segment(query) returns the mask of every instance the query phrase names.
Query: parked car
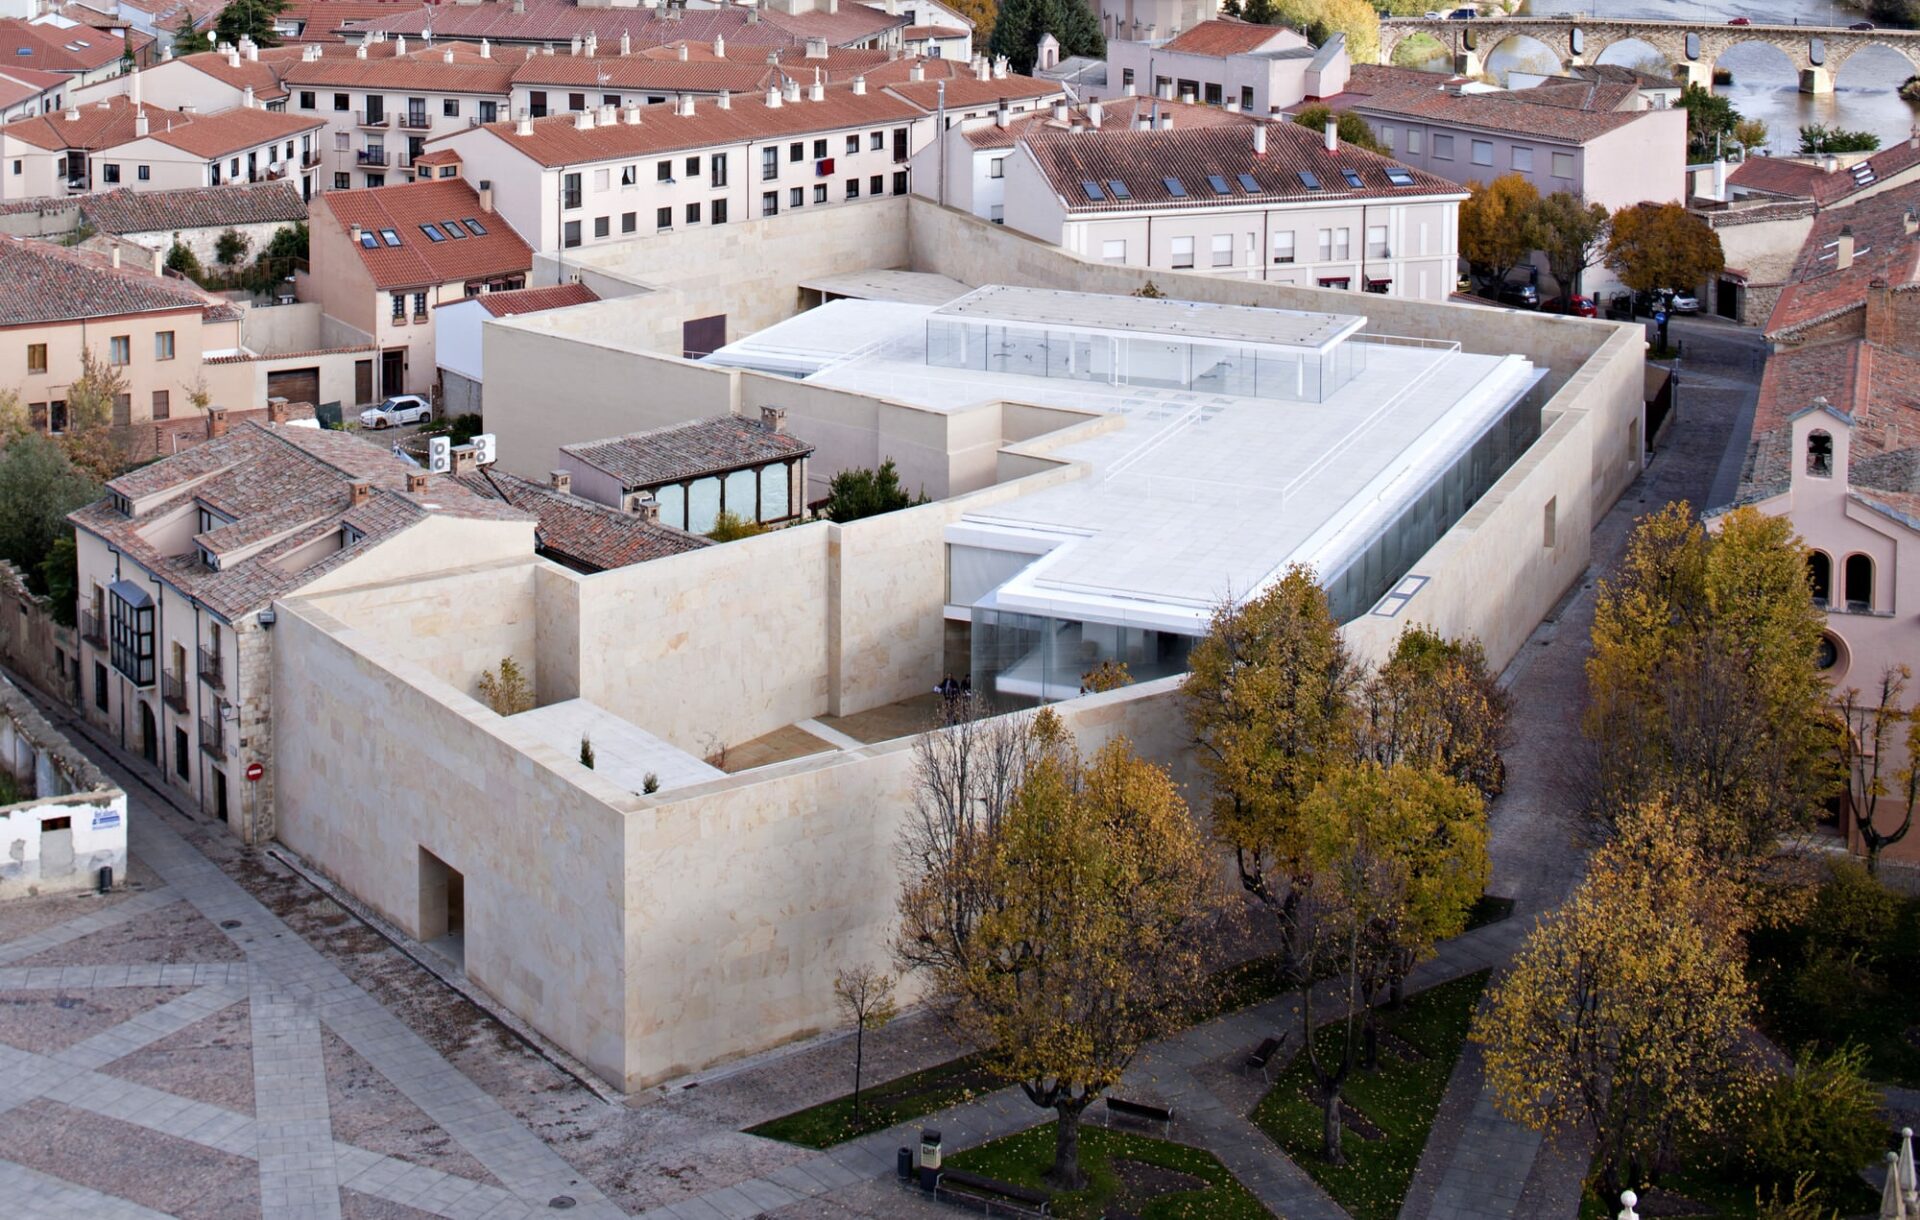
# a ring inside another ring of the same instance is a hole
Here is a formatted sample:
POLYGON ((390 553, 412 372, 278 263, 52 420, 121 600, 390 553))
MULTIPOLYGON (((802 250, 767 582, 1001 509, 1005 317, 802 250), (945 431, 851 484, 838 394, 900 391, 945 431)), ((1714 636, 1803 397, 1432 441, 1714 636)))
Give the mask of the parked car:
POLYGON ((1579 295, 1557 297, 1543 305, 1544 311, 1585 318, 1593 318, 1597 316, 1597 306, 1591 298, 1579 295))
POLYGON ((1752 24, 1751 19, 1744 17, 1736 17, 1728 21, 1728 26, 1748 26, 1752 24))
POLYGON ((1534 285, 1525 283, 1507 283, 1501 287, 1496 298, 1499 303, 1517 308, 1532 310, 1541 308, 1538 290, 1534 285))
POLYGON ((1443 14, 1438 11, 1429 10, 1424 13, 1424 20, 1439 20, 1443 19, 1443 14))
POLYGON ((1855 31, 1872 31, 1877 28, 1871 21, 1859 21, 1849 25, 1848 29, 1855 31))
POLYGON ((363 411, 359 417, 362 427, 376 429, 426 422, 433 418, 433 408, 425 398, 415 395, 399 395, 390 397, 379 404, 363 411))
POLYGON ((1446 20, 1470 20, 1475 19, 1480 15, 1475 7, 1461 7, 1448 12, 1446 20))
POLYGON ((1697 298, 1690 293, 1686 292, 1673 291, 1666 294, 1666 307, 1670 313, 1681 314, 1697 314, 1700 310, 1700 304, 1697 298))

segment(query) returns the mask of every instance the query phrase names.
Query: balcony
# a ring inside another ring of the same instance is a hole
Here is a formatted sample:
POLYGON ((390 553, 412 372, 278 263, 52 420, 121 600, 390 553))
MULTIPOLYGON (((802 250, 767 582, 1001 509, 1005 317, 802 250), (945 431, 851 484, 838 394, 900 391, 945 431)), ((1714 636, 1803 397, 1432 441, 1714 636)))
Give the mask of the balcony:
POLYGON ((185 713, 188 709, 187 691, 184 676, 164 672, 161 676, 162 701, 179 713, 185 713))
POLYGON ((83 611, 78 614, 78 627, 81 638, 96 648, 104 648, 106 644, 106 626, 103 619, 92 613, 83 611))
POLYGON ((301 156, 299 164, 302 169, 312 169, 318 167, 321 162, 320 154, 317 150, 307 152, 301 156))
POLYGON ((384 112, 370 114, 368 111, 356 111, 356 125, 361 128, 374 129, 384 129, 388 127, 392 118, 384 112))
POLYGON ((356 151, 356 161, 359 166, 387 167, 390 163, 390 154, 383 150, 364 149, 356 151))
POLYGON ((202 752, 216 759, 224 758, 226 753, 224 731, 224 723, 217 718, 209 720, 204 718, 199 721, 199 744, 202 752))
POLYGON ((222 654, 218 651, 202 646, 198 649, 199 663, 198 670, 201 680, 216 691, 225 691, 222 654))
POLYGON ((424 113, 409 113, 398 117, 397 123, 400 129, 407 130, 425 131, 431 127, 431 119, 424 113))

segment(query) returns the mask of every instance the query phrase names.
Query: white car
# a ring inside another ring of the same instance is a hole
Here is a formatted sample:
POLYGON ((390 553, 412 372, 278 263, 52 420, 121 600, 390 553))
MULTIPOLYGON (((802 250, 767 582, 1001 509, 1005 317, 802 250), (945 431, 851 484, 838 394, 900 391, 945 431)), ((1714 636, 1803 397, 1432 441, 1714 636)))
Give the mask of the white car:
POLYGON ((1700 304, 1698 300, 1693 294, 1685 292, 1672 292, 1668 298, 1668 308, 1670 312, 1677 314, 1697 314, 1700 310, 1700 304))
POLYGON ((431 404, 422 397, 414 395, 400 395, 391 397, 379 404, 363 411, 359 418, 361 425, 366 428, 380 429, 429 421, 434 417, 431 404))

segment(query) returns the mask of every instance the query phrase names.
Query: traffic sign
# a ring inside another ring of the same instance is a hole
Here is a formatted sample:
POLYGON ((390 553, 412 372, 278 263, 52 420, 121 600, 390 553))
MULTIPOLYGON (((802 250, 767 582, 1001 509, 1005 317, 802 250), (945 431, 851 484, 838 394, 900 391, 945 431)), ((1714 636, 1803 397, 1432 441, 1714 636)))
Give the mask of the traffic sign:
POLYGON ((250 782, 256 782, 264 776, 264 765, 257 761, 248 764, 245 770, 245 778, 250 782))
POLYGON ((1668 320, 1668 314, 1664 311, 1658 311, 1653 316, 1653 320, 1658 324, 1665 325, 1668 320))

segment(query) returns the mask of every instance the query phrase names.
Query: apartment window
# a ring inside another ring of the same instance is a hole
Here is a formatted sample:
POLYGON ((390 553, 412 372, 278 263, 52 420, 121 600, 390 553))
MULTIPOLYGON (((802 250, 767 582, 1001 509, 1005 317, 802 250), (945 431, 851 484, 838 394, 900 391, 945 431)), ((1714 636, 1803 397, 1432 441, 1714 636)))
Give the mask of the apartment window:
POLYGON ((175 331, 159 331, 155 335, 155 360, 171 360, 175 358, 175 331))
POLYGON ((860 150, 860 141, 858 133, 845 136, 845 155, 851 156, 857 154, 860 150))
POLYGON ((616 94, 603 94, 602 101, 604 105, 606 105, 618 107, 621 103, 620 95, 616 94))
POLYGON ((299 107, 304 110, 312 110, 316 108, 316 95, 314 91, 300 91, 299 96, 299 107))
POLYGON ((337 112, 344 112, 350 110, 350 98, 348 93, 333 93, 332 98, 332 109, 337 112))
POLYGON ((666 230, 672 228, 672 207, 657 207, 656 212, 656 230, 666 230))
POLYGON ((1131 68, 1126 68, 1122 70, 1122 87, 1134 85, 1135 81, 1135 71, 1131 68))
POLYGON ((1406 134, 1406 152, 1410 155, 1416 155, 1420 153, 1422 144, 1422 132, 1415 128, 1409 128, 1406 134))
POLYGON ((581 175, 577 172, 565 174, 563 180, 563 207, 567 209, 577 208, 581 206, 582 198, 582 184, 581 175))
POLYGON ((1471 146, 1471 163, 1480 166, 1493 166, 1493 146, 1491 141, 1474 139, 1470 142, 1471 146))
POLYGON ((339 190, 351 189, 351 175, 347 172, 336 172, 334 175, 334 189, 339 190))
POLYGON ((861 183, 858 177, 845 180, 845 197, 849 200, 859 198, 861 191, 861 183))
POLYGON ((177 725, 174 731, 174 763, 177 776, 182 780, 187 780, 190 775, 190 747, 188 733, 177 725))
POLYGON ((685 222, 690 225, 699 223, 701 219, 702 206, 701 202, 696 201, 685 204, 685 222))
POLYGON ((672 165, 671 160, 664 160, 657 163, 656 172, 656 180, 660 182, 673 182, 672 165))
POLYGON ((603 192, 609 189, 611 169, 602 168, 595 171, 594 188, 597 192, 603 192))
POLYGON ((44 343, 29 343, 27 347, 27 370, 29 374, 43 374, 47 372, 48 366, 48 345, 44 343))
POLYGON ((805 160, 805 141, 798 141, 790 144, 788 150, 788 161, 793 162, 799 162, 805 160))
POLYGON ((684 165, 685 175, 689 180, 697 178, 700 172, 700 159, 698 155, 686 157, 684 165))
POLYGON ((1219 83, 1209 82, 1204 85, 1203 101, 1207 104, 1217 106, 1223 103, 1222 89, 1219 83))
POLYGON ((478 103, 479 121, 484 124, 489 124, 498 120, 498 102, 487 100, 483 100, 478 103))
POLYGON ((150 181, 151 177, 150 166, 143 164, 136 167, 136 180, 143 181, 150 181))
POLYGON ((109 184, 117 184, 121 182, 121 176, 120 165, 113 163, 103 163, 101 167, 102 173, 102 182, 109 184))
POLYGON ((391 294, 391 317, 394 322, 401 323, 405 321, 405 293, 397 292, 391 294))
POLYGON ((777 215, 779 209, 778 200, 778 192, 769 191, 762 194, 761 199, 763 216, 772 216, 777 215))
POLYGON ((157 421, 170 419, 170 390, 156 390, 152 392, 151 409, 151 417, 157 421))
POLYGON ((1452 135, 1436 134, 1433 139, 1433 154, 1434 159, 1453 160, 1453 139, 1452 135))
POLYGON ((993 158, 990 164, 990 178, 996 179, 1000 179, 1004 177, 1004 169, 1005 157, 993 158))
POLYGON ((637 186, 637 165, 632 165, 622 166, 620 184, 623 189, 637 186))
POLYGON ((1272 261, 1276 264, 1293 264, 1296 260, 1295 233, 1290 231, 1277 231, 1272 234, 1272 261))
POLYGON ((563 233, 563 247, 568 248, 578 247, 582 241, 582 231, 580 221, 576 220, 565 221, 563 233))
POLYGON ((778 177, 779 163, 779 151, 777 147, 767 146, 762 149, 762 175, 764 180, 773 180, 778 177))
POLYGON ((610 234, 611 217, 602 216, 594 218, 594 238, 599 239, 607 238, 610 234))
POLYGON ((1231 234, 1215 234, 1211 240, 1212 265, 1216 267, 1229 266, 1233 265, 1233 239, 1231 234))
POLYGON ((870 176, 869 183, 869 192, 871 195, 878 196, 884 193, 884 175, 878 174, 870 176))
POLYGON ((908 180, 909 176, 907 170, 900 170, 893 173, 892 184, 892 193, 897 196, 906 194, 908 190, 908 180))
POLYGON ((825 184, 816 184, 813 189, 813 202, 817 204, 828 202, 828 186, 825 184))
POLYGON ((548 99, 546 91, 529 91, 529 116, 535 118, 544 117, 548 112, 548 99))
POLYGON ((130 363, 130 336, 110 336, 109 345, 109 364, 117 366, 124 366, 130 363))
POLYGON ((117 582, 108 591, 110 658, 112 667, 140 687, 149 686, 155 681, 154 608, 151 598, 134 586, 117 582), (138 601, 131 601, 121 595, 120 589, 131 587, 138 601))
POLYGON ((569 95, 569 110, 576 113, 584 111, 586 107, 585 97, 584 93, 572 92, 569 95))
POLYGON ((1379 141, 1389 154, 1395 150, 1396 131, 1392 126, 1380 125, 1376 129, 1376 135, 1379 141))
POLYGON ((1516 146, 1511 149, 1510 160, 1512 169, 1519 172, 1530 173, 1533 169, 1533 150, 1529 147, 1516 146))
POLYGON ((425 292, 415 292, 413 296, 413 309, 415 320, 424 321, 427 315, 427 298, 425 292))
POLYGON ((712 224, 717 225, 727 223, 728 217, 728 201, 724 198, 712 200, 710 216, 712 224))
POLYGON ((12 173, 16 176, 23 175, 24 163, 22 159, 14 159, 12 163, 12 173))
POLYGON ((813 141, 813 158, 816 160, 827 158, 828 154, 828 141, 824 138, 819 138, 813 141))
POLYGON ((1389 257, 1388 240, 1388 227, 1384 225, 1369 225, 1366 230, 1367 258, 1378 259, 1389 257))
POLYGON ((1552 157, 1552 175, 1557 178, 1570 179, 1574 178, 1574 156, 1569 152, 1553 152, 1552 157))
POLYGON ((709 163, 710 186, 717 189, 727 187, 729 178, 728 169, 729 160, 727 154, 712 154, 709 163))
POLYGON ((460 113, 460 104, 458 99, 443 99, 442 108, 442 116, 457 118, 460 113))
POLYGON ((805 192, 803 187, 793 187, 788 191, 789 207, 796 208, 803 206, 805 199, 805 192))
POLYGON ((108 671, 104 665, 97 661, 94 664, 94 702, 97 709, 104 711, 109 710, 109 684, 108 671))
POLYGON ((1340 260, 1344 260, 1350 257, 1350 230, 1346 228, 1333 229, 1325 228, 1318 230, 1319 258, 1321 262, 1340 260))
POLYGON ((1104 240, 1102 244, 1102 257, 1104 262, 1111 264, 1124 264, 1126 260, 1126 243, 1124 239, 1118 240, 1104 240))

